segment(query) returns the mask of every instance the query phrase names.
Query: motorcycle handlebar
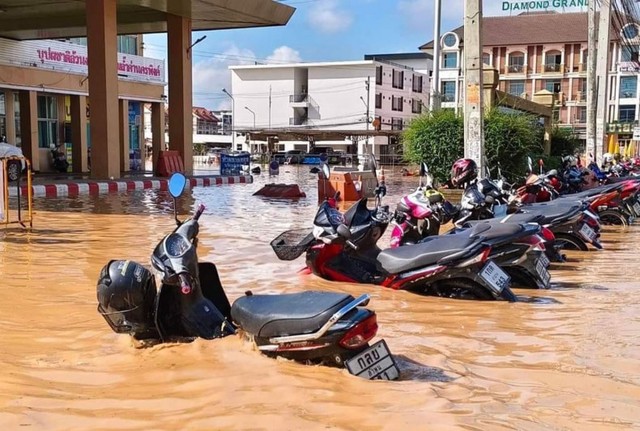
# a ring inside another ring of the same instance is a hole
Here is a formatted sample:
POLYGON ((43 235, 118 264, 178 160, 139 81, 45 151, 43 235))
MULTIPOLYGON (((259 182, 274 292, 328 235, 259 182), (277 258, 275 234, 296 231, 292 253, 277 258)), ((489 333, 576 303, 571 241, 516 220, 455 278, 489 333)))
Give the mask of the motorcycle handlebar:
POLYGON ((198 220, 204 211, 205 209, 205 205, 201 203, 200 203, 197 208, 195 213, 193 217, 193 220, 198 221, 198 220))
POLYGON ((358 250, 358 246, 354 244, 354 243, 349 240, 346 240, 346 244, 353 249, 357 251, 358 250))

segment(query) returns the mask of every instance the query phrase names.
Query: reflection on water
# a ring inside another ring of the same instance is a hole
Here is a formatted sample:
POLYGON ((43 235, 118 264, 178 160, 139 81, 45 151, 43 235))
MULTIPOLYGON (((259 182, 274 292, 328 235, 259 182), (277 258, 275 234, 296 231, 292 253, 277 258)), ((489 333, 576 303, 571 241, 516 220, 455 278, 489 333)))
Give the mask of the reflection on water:
MULTIPOLYGON (((295 273, 304 262, 278 262, 268 242, 283 230, 309 226, 316 207, 315 178, 303 167, 285 167, 277 182, 299 182, 309 197, 292 203, 250 196, 271 178, 256 175, 254 184, 201 188, 187 192, 178 204, 182 218, 201 200, 208 206, 201 220, 199 251, 201 258, 216 261, 231 301, 250 289, 257 293, 319 289, 372 295, 370 306, 378 312, 379 334, 397 356, 403 378, 397 382, 368 382, 351 376, 343 370, 264 358, 247 342, 237 338, 135 349, 127 337, 114 335, 96 311, 95 282, 100 268, 111 258, 129 258, 146 264, 156 242, 174 226, 171 201, 167 193, 154 191, 37 201, 34 231, 25 233, 17 228, 0 231, 0 333, 2 373, 0 377, 0 424, 2 429, 91 430, 258 429, 316 429, 391 430, 406 429, 469 430, 628 429, 640 426, 640 302, 637 293, 636 251, 640 228, 608 228, 603 235, 605 251, 568 252, 570 262, 552 269, 553 288, 545 291, 517 290, 521 303, 460 301, 429 297, 368 286, 329 282, 295 273)), ((384 200, 391 205, 418 181, 388 176, 390 196, 384 200)))

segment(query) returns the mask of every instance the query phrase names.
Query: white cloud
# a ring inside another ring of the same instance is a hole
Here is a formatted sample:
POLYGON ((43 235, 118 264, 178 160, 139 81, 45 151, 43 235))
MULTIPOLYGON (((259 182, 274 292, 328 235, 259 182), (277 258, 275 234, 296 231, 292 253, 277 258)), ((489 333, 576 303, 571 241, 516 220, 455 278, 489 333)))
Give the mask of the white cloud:
MULTIPOLYGON (((201 106, 215 110, 231 108, 231 99, 222 92, 223 87, 231 93, 231 73, 228 67, 232 65, 253 64, 257 62, 265 63, 265 59, 259 59, 251 49, 244 49, 233 45, 220 54, 193 63, 193 106, 201 106)), ((277 48, 266 58, 266 62, 272 63, 295 62, 301 61, 299 52, 287 46, 282 46, 277 48)))
POLYGON ((301 62, 300 52, 287 46, 282 46, 275 49, 273 53, 266 59, 268 63, 292 63, 301 62))
POLYGON ((336 33, 346 29, 350 26, 353 21, 352 17, 346 10, 339 8, 338 1, 336 0, 320 0, 310 8, 308 18, 312 26, 325 33, 336 33))

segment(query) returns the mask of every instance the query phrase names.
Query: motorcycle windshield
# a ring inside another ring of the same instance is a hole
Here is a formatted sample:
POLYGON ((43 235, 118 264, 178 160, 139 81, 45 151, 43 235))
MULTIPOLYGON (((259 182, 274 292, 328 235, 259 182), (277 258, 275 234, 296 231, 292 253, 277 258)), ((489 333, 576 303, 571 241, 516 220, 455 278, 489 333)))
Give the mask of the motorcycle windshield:
POLYGON ((314 219, 314 225, 325 228, 337 228, 339 225, 344 223, 344 217, 337 209, 333 208, 327 203, 325 201, 319 208, 314 219))

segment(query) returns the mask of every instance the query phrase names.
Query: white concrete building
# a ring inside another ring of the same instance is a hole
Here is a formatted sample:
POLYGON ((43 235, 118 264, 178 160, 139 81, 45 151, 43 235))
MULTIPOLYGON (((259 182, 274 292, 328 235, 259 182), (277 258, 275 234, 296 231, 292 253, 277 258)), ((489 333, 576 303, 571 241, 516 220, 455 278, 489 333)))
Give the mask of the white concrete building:
MULTIPOLYGON (((231 66, 234 128, 238 131, 304 128, 330 130, 373 130, 376 126, 383 130, 400 130, 428 104, 429 82, 428 74, 422 73, 404 65, 388 61, 366 60, 362 61, 231 66)), ((376 137, 368 140, 375 155, 388 153, 389 137, 376 137)), ((347 151, 351 141, 317 141, 316 146, 331 146, 335 150, 347 151)), ((278 150, 309 149, 306 141, 280 142, 278 150)), ((363 154, 366 140, 362 139, 358 144, 358 153, 363 154)), ((244 150, 249 148, 244 142, 244 150)))

